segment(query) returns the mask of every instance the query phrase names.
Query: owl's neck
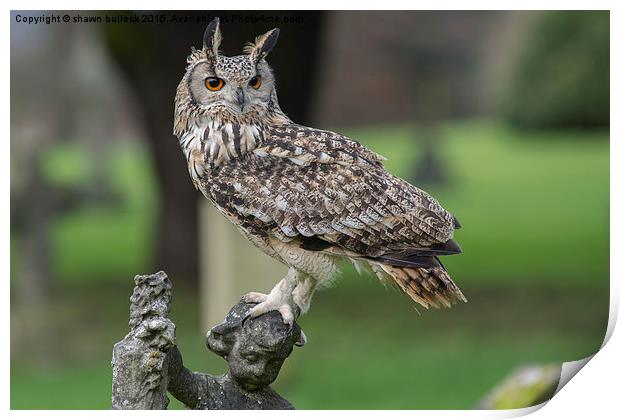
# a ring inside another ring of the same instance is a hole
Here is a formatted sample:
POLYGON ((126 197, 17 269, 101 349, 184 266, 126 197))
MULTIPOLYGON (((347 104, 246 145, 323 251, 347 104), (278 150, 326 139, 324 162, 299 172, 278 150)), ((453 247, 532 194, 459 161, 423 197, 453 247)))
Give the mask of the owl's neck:
POLYGON ((219 119, 211 119, 204 117, 195 121, 180 138, 180 145, 186 157, 191 178, 197 188, 201 185, 198 181, 208 178, 209 173, 222 165, 239 158, 259 147, 264 142, 270 126, 256 120, 240 122, 225 122, 219 119))
POLYGON ((259 122, 250 123, 228 122, 207 119, 203 119, 192 126, 188 132, 180 138, 180 144, 188 161, 193 157, 200 160, 197 164, 207 165, 210 169, 216 167, 226 162, 239 158, 258 147, 264 140, 265 127, 259 122))
POLYGON ((187 109, 183 106, 176 106, 175 111, 175 124, 174 133, 178 136, 182 150, 186 157, 191 178, 198 189, 201 179, 208 178, 208 173, 226 163, 241 157, 262 145, 273 127, 291 124, 290 120, 280 109, 275 91, 266 110, 247 113, 240 116, 228 113, 225 109, 212 109, 206 112, 196 108, 187 109))
POLYGON ((188 161, 195 149, 199 149, 205 163, 211 168, 216 167, 225 162, 238 158, 260 146, 263 142, 271 128, 292 123, 290 119, 281 111, 274 96, 274 99, 266 110, 257 110, 241 115, 230 114, 226 109, 212 109, 204 113, 194 114, 192 118, 186 119, 184 130, 179 136, 180 144, 188 161))

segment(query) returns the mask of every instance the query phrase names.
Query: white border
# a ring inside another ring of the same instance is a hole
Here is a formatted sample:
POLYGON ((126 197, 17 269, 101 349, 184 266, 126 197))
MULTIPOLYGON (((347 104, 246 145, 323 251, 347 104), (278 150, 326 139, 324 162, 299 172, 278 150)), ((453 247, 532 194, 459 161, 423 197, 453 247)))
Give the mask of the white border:
MULTIPOLYGON (((587 416, 599 419, 615 418, 618 414, 617 401, 620 345, 617 337, 612 336, 618 313, 618 262, 613 256, 620 256, 617 217, 611 219, 611 262, 610 319, 604 347, 584 368, 582 362, 564 363, 561 380, 573 375, 576 367, 583 368, 576 380, 569 381, 546 405, 526 409, 501 411, 443 411, 340 411, 334 412, 310 411, 290 413, 278 412, 269 412, 269 417, 287 419, 291 416, 302 418, 333 414, 343 418, 369 419, 378 417, 434 419, 457 418, 469 419, 510 418, 532 413, 532 419, 582 419, 587 416)), ((488 10, 499 9, 508 10, 587 9, 611 10, 611 60, 612 66, 611 93, 611 215, 619 215, 618 194, 619 179, 618 160, 618 125, 616 121, 618 92, 617 75, 620 70, 618 63, 618 9, 614 1, 565 1, 531 0, 495 2, 489 1, 476 1, 410 2, 385 0, 380 2, 343 2, 316 0, 311 3, 293 6, 290 1, 255 1, 228 1, 220 3, 221 7, 213 7, 212 10, 256 9, 258 5, 265 9, 284 10, 295 8, 320 10, 325 9, 349 9, 353 6, 367 10, 413 9, 424 10, 488 10)), ((10 1, 2 23, 4 57, 10 57, 10 28, 8 16, 11 9, 22 10, 59 10, 170 9, 202 9, 214 2, 194 1, 177 1, 172 4, 163 0, 145 1, 93 1, 86 4, 75 1, 50 2, 40 1, 10 1)), ((2 250, 1 256, 6 275, 2 294, 6 343, 0 347, 3 372, 0 393, 5 410, 9 410, 9 373, 10 350, 8 341, 10 324, 9 275, 9 236, 10 157, 9 141, 2 141, 0 168, 2 172, 2 192, 5 199, 2 208, 4 240, 1 244, 2 250)), ((85 416, 100 418, 115 416, 136 418, 167 419, 171 416, 207 416, 232 418, 242 416, 247 419, 266 415, 258 412, 213 412, 209 413, 185 412, 121 412, 99 411, 11 411, 10 416, 17 418, 81 418, 85 416)), ((10 65, 8 59, 2 67, 3 75, 2 84, 6 97, 2 103, 6 139, 10 138, 9 122, 10 100, 8 93, 10 88, 10 65)))

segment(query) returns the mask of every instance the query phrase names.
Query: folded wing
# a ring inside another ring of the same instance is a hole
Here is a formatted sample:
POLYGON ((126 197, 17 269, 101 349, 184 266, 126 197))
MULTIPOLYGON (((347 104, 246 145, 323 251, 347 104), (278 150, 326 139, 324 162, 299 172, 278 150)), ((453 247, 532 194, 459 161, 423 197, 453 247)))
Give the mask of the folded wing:
POLYGON ((435 256, 458 253, 460 249, 452 239, 454 229, 459 226, 458 221, 427 193, 388 173, 381 163, 384 158, 356 142, 338 134, 294 125, 290 125, 273 131, 260 147, 240 160, 223 165, 214 175, 214 200, 227 211, 232 212, 256 233, 275 236, 284 241, 300 240, 302 248, 327 251, 330 247, 338 247, 352 256, 368 257, 397 266, 420 267, 437 265, 435 256))

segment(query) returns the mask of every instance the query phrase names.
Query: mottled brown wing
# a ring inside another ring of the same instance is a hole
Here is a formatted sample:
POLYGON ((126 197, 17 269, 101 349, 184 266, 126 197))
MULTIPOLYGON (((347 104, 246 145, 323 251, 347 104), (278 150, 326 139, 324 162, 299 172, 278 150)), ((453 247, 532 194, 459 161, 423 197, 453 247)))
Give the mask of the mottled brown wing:
POLYGON ((213 173, 212 198, 223 208, 234 215, 242 225, 256 233, 275 236, 283 240, 312 238, 339 246, 359 256, 376 257, 405 261, 411 256, 428 256, 459 252, 451 240, 455 222, 454 217, 440 206, 429 194, 386 172, 381 163, 382 157, 348 138, 335 133, 292 125, 273 131, 260 147, 240 160, 234 160, 224 165, 213 173))

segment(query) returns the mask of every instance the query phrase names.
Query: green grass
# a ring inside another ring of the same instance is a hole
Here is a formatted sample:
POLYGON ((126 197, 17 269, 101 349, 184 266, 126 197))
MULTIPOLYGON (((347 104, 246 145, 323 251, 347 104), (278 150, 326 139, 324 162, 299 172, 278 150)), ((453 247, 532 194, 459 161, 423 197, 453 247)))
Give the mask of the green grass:
MULTIPOLYGON (((456 214, 464 227, 455 234, 465 253, 443 259, 470 302, 446 311, 421 311, 420 316, 399 292, 384 290, 374 279, 359 277, 347 269, 336 287, 318 293, 310 313, 300 321, 310 340, 307 347, 295 350, 274 387, 300 408, 472 408, 495 383, 521 364, 574 361, 598 350, 605 332, 608 311, 609 253, 609 134, 605 132, 518 132, 489 123, 455 123, 443 127, 440 153, 450 178, 446 188, 426 188, 448 209, 456 214)), ((11 408, 109 408, 111 383, 110 358, 113 344, 125 334, 132 275, 149 270, 153 258, 152 239, 157 197, 153 171, 148 154, 136 144, 125 143, 101 157, 105 186, 118 198, 103 206, 78 208, 62 215, 52 228, 53 274, 61 292, 46 308, 37 308, 45 314, 44 324, 34 337, 18 337, 24 317, 32 311, 11 307, 11 408)), ((177 323, 178 342, 189 368, 222 374, 224 362, 206 351, 198 323, 196 293, 176 286, 171 318, 177 323)), ((340 129, 389 158, 385 166, 403 177, 412 172, 417 158, 411 126, 340 129)), ((44 169, 51 182, 62 185, 82 185, 91 178, 88 152, 66 146, 50 150, 44 169)), ((12 262, 20 256, 12 249, 12 262)), ((171 408, 182 407, 173 400, 171 408)))
MULTIPOLYGON (((299 321, 309 339, 307 347, 294 350, 274 387, 300 409, 438 409, 473 408, 493 386, 521 364, 559 362, 583 358, 595 352, 600 346, 605 332, 607 307, 600 304, 603 297, 596 290, 582 293, 558 292, 551 296, 542 293, 522 292, 481 291, 469 293, 470 303, 445 311, 422 311, 419 316, 401 293, 386 290, 366 277, 368 290, 355 290, 339 287, 319 292, 311 312, 299 321)), ((128 286, 126 290, 105 288, 71 293, 52 308, 57 317, 50 321, 50 330, 59 332, 62 342, 54 351, 56 362, 46 367, 32 364, 28 348, 13 358, 11 369, 11 408, 61 408, 104 409, 110 406, 111 375, 110 360, 112 345, 124 336, 126 323, 128 286), (67 332, 63 320, 71 317, 81 317, 82 321, 67 332), (74 303, 69 314, 59 315, 70 301, 74 303), (88 300, 94 290, 98 299, 88 300)), ((197 304, 195 295, 177 290, 174 297, 171 317, 177 325, 177 337, 186 365, 192 369, 219 374, 224 372, 225 366, 222 360, 207 351, 197 321, 197 304)), ((181 404, 172 398, 171 408, 182 408, 181 404)))
POLYGON ((121 143, 111 150, 108 156, 99 157, 89 156, 83 150, 61 146, 51 152, 51 162, 45 167, 51 181, 68 185, 76 183, 75 177, 88 180, 92 175, 83 169, 88 159, 103 159, 104 183, 101 187, 109 190, 116 200, 103 206, 78 208, 61 216, 53 226, 51 234, 55 277, 61 285, 71 286, 84 282, 85 277, 100 282, 119 282, 152 265, 153 253, 152 245, 154 220, 156 215, 156 188, 153 170, 148 154, 136 143, 121 143), (66 169, 74 167, 82 169, 66 169))
MULTIPOLYGON (((427 188, 445 207, 457 215, 464 228, 454 235, 464 250, 463 255, 443 259, 451 272, 473 285, 498 285, 498 276, 505 282, 532 285, 541 284, 607 288, 609 280, 609 132, 517 132, 501 126, 477 123, 461 123, 446 126, 442 131, 441 156, 450 178, 450 185, 444 189, 427 188)), ((386 167, 402 176, 411 173, 417 157, 410 127, 351 130, 346 132, 387 157, 386 167)))
POLYGON ((286 394, 299 408, 352 409, 459 409, 473 408, 490 389, 520 364, 555 362, 578 359, 591 354, 599 348, 605 331, 607 310, 597 306, 600 301, 596 292, 578 298, 571 294, 557 294, 550 303, 545 295, 532 295, 528 293, 474 292, 469 294, 470 304, 458 306, 448 311, 424 311, 418 316, 403 296, 395 292, 387 293, 372 282, 373 294, 345 292, 341 289, 334 289, 318 295, 310 314, 302 323, 309 338, 309 348, 298 351, 293 362, 296 370, 286 394), (592 311, 582 320, 583 313, 570 310, 572 305, 586 306, 592 311))

